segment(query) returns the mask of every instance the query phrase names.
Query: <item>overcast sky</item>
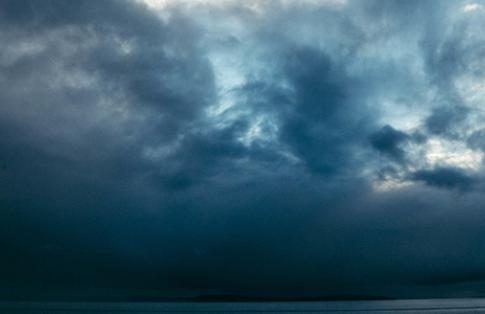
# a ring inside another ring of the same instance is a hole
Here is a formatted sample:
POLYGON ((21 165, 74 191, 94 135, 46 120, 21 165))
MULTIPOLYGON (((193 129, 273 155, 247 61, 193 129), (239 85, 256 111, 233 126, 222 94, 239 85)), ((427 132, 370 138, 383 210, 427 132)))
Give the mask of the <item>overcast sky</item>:
POLYGON ((276 296, 370 295, 396 297, 485 296, 485 34, 485 1, 415 1, 307 0, 255 1, 217 0, 57 1, 0 0, 0 299, 57 299, 120 298, 229 294, 276 296))

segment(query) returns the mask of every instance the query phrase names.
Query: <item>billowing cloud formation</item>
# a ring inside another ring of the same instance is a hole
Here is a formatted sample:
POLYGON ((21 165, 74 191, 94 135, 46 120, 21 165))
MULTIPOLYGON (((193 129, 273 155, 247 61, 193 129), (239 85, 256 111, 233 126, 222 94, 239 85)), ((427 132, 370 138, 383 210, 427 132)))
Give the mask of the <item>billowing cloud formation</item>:
POLYGON ((483 295, 485 268, 483 194, 484 117, 481 108, 484 94, 482 61, 485 45, 482 4, 463 1, 247 1, 47 1, 0 1, 0 220, 0 296, 5 299, 32 298, 128 298, 222 294, 305 296, 359 295, 414 297, 483 295))

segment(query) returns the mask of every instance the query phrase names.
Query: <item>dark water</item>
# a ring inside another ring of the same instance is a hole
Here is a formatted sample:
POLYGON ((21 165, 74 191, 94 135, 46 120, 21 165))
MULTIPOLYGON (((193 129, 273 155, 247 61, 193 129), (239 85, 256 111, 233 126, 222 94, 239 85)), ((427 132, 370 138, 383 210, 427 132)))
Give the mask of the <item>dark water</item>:
POLYGON ((254 303, 250 302, 242 303, 235 302, 219 303, 34 303, 4 302, 0 303, 0 313, 10 313, 14 314, 33 313, 51 314, 84 313, 202 313, 378 313, 382 314, 389 313, 485 313, 485 299, 445 299, 443 300, 408 300, 386 301, 316 302, 262 302, 254 303))

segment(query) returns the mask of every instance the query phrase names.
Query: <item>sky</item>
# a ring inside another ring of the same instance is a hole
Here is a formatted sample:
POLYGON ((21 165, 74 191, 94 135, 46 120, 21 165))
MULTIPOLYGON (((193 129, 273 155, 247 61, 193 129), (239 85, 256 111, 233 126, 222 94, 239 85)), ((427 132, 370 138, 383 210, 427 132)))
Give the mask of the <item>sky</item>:
POLYGON ((0 0, 0 289, 0 299, 134 299, 226 294, 293 297, 359 295, 401 298, 485 296, 485 70, 485 1, 311 0, 238 1, 234 0, 140 0, 66 1, 0 0))

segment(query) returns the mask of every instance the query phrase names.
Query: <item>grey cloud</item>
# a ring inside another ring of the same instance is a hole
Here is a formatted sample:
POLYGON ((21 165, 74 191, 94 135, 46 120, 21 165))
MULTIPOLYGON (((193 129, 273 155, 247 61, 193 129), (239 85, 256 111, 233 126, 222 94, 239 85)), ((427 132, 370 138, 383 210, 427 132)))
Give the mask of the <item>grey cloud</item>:
MULTIPOLYGON (((361 161, 351 154, 353 150, 365 142, 365 132, 373 122, 365 114, 363 103, 358 104, 352 99, 346 88, 353 86, 358 87, 360 83, 347 76, 345 69, 335 62, 323 51, 308 47, 300 47, 293 44, 288 44, 274 57, 280 66, 276 76, 289 84, 289 89, 282 89, 278 87, 277 83, 270 80, 259 86, 267 86, 264 90, 258 91, 261 97, 245 98, 246 105, 260 107, 261 98, 265 107, 263 111, 272 113, 276 118, 276 122, 279 128, 278 132, 281 143, 287 146, 294 155, 299 158, 310 172, 323 175, 343 174, 351 172, 353 166, 361 161)), ((254 90, 249 86, 243 91, 253 96, 254 90)))
MULTIPOLYGON (((453 85, 455 79, 473 68, 467 61, 479 59, 481 44, 461 40, 462 25, 451 33, 441 34, 449 2, 352 2, 340 7, 287 4, 278 1, 262 3, 260 12, 236 3, 226 6, 172 4, 165 9, 163 18, 140 3, 129 1, 2 1, 0 7, 0 85, 0 249, 0 299, 45 299, 134 298, 200 294, 307 295, 364 294, 403 297, 442 296, 470 293, 452 284, 474 278, 481 282, 484 260, 482 242, 483 200, 479 175, 455 167, 422 168, 412 157, 432 137, 463 141, 467 130, 481 129, 470 125, 472 113, 453 85), (423 124, 410 131, 394 124, 408 125, 403 117, 388 116, 392 109, 417 110, 419 105, 432 112, 423 124), (381 166, 394 167, 393 172, 412 185, 383 191, 374 188, 376 178, 385 182, 381 166), (398 163, 378 164, 377 152, 398 163), (430 90, 443 94, 436 97, 427 97, 430 90), (244 76, 241 80, 231 74, 233 70, 244 76), (230 66, 229 75, 219 75, 230 66), (236 80, 236 86, 222 87, 236 80)), ((467 144, 474 149, 481 149, 481 130, 470 135, 467 144)))
POLYGON ((400 145, 410 137, 405 133, 395 129, 388 125, 386 125, 379 130, 374 133, 370 135, 370 142, 373 148, 395 160, 399 162, 403 162, 405 158, 405 154, 404 150, 400 146, 400 145))
POLYGON ((362 135, 361 130, 365 128, 365 117, 358 117, 353 116, 354 105, 346 93, 346 88, 352 85, 351 80, 345 78, 345 73, 335 65, 322 53, 308 49, 302 49, 291 53, 285 65, 287 76, 295 89, 295 101, 293 113, 284 118, 281 132, 283 141, 287 142, 293 148, 295 153, 303 158, 311 171, 324 174, 332 174, 338 172, 352 163, 351 146, 362 135))
POLYGON ((484 150, 485 148, 485 130, 481 129, 476 131, 475 131, 468 137, 467 142, 468 146, 474 149, 484 150))
POLYGON ((476 183, 476 179, 469 175, 464 171, 456 168, 444 167, 440 167, 430 170, 420 170, 413 173, 412 178, 415 180, 421 181, 431 186, 435 186, 441 188, 457 188, 461 190, 468 190, 476 183))
MULTIPOLYGON (((52 289, 90 278, 102 284, 116 285, 116 278, 129 264, 115 265, 126 248, 116 247, 116 235, 109 230, 109 224, 121 226, 125 218, 117 220, 117 215, 134 218, 138 210, 146 213, 163 206, 157 193, 146 177, 164 167, 143 156, 147 148, 165 146, 190 128, 190 124, 215 97, 212 70, 196 46, 197 32, 188 20, 175 16, 166 24, 143 6, 127 2, 76 2, 50 1, 42 4, 28 1, 2 2, 2 36, 9 43, 1 49, 4 62, 0 70, 1 131, 0 148, 2 165, 6 168, 1 175, 2 237, 13 240, 2 242, 2 276, 11 287, 36 287, 43 282, 52 289), (104 275, 94 275, 108 264, 115 266, 104 275), (29 260, 39 260, 37 266, 26 269, 29 260), (74 276, 71 267, 77 267, 76 271, 74 276), (33 219, 20 219, 25 215, 33 219)), ((133 281, 138 270, 125 269, 133 281)), ((135 227, 125 231, 135 233, 135 227)))
POLYGON ((470 110, 464 107, 458 106, 451 107, 439 107, 434 109, 429 117, 425 121, 426 127, 430 133, 435 134, 452 134, 459 124, 465 120, 470 110))

